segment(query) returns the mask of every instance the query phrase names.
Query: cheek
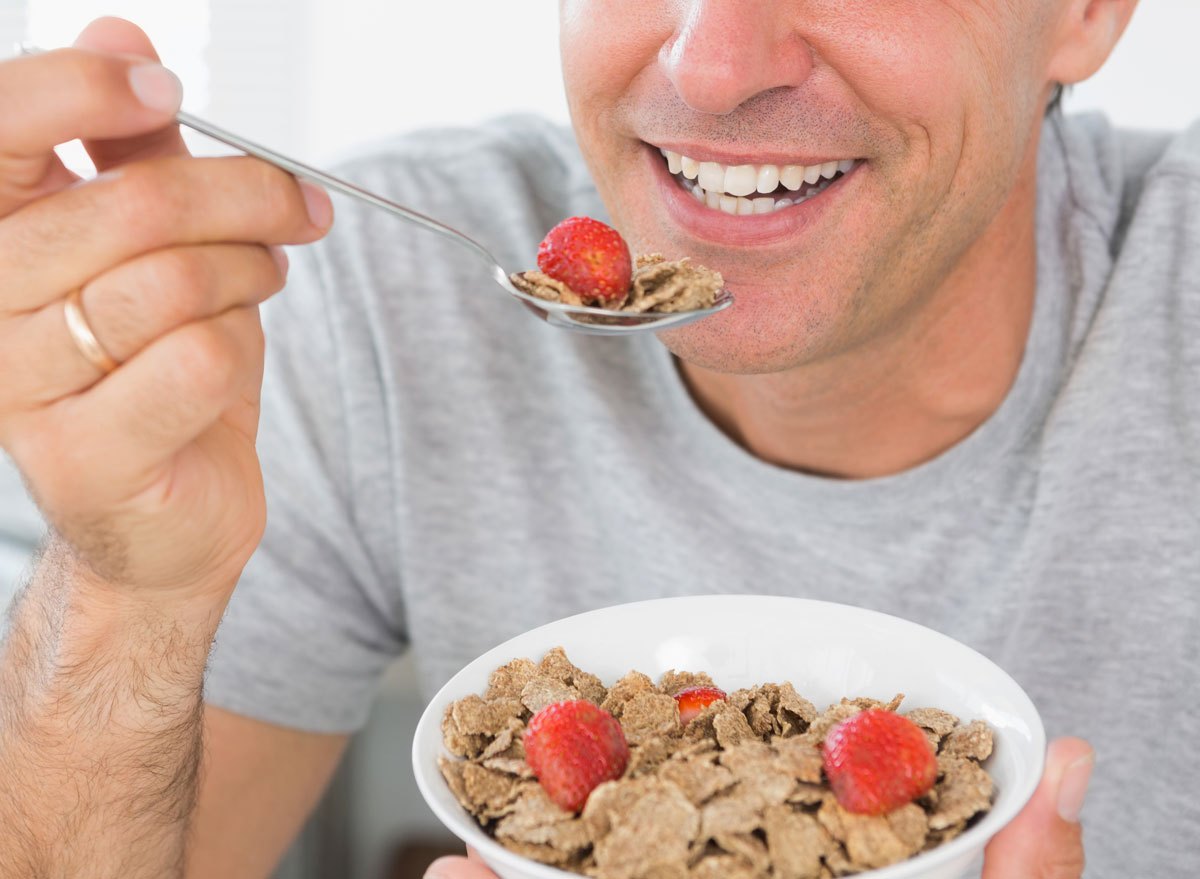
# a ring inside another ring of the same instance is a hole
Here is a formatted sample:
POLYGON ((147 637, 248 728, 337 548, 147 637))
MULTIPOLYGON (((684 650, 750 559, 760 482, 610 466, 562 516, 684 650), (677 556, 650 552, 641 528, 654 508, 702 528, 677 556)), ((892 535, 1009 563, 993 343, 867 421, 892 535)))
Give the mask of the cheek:
POLYGON ((560 48, 566 93, 572 110, 617 101, 643 69, 655 63, 659 49, 671 31, 671 22, 663 10, 671 4, 649 0, 560 0, 560 48))
POLYGON ((642 90, 647 77, 654 77, 660 50, 674 32, 675 3, 664 0, 560 0, 560 47, 565 88, 577 141, 595 183, 615 225, 627 235, 636 252, 654 250, 643 246, 647 221, 642 194, 646 181, 634 184, 644 159, 639 141, 630 137, 627 116, 631 96, 642 90))
POLYGON ((1015 121, 1026 117, 1037 69, 1035 23, 1022 21, 1015 0, 1000 3, 975 0, 882 0, 874 3, 822 1, 829 25, 813 35, 828 63, 870 116, 888 122, 906 142, 909 158, 922 158, 933 166, 956 159, 962 142, 975 138, 999 151, 1010 142, 1015 121))

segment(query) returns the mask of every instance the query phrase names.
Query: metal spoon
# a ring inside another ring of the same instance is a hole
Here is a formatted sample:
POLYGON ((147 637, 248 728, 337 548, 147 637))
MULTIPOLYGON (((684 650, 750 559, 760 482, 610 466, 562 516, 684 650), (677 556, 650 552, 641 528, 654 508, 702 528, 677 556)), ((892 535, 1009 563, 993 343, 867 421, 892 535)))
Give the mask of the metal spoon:
MULTIPOLYGON (((523 302, 530 310, 553 326, 588 334, 617 335, 657 331, 680 327, 718 312, 732 304, 734 297, 726 290, 722 290, 713 306, 706 309, 674 313, 631 313, 591 307, 570 305, 539 299, 516 288, 509 279, 509 273, 484 246, 458 230, 342 179, 283 155, 181 110, 176 117, 178 123, 200 132, 211 138, 303 178, 319 183, 333 190, 395 215, 408 222, 443 236, 467 249, 486 264, 497 284, 509 294, 523 302)), ((43 50, 23 43, 19 48, 22 54, 40 54, 43 50)))
POLYGON ((182 111, 177 114, 178 122, 243 152, 304 178, 312 180, 351 197, 383 210, 462 245, 484 262, 491 271, 493 278, 506 292, 520 300, 539 316, 554 326, 579 332, 600 335, 612 335, 659 331, 672 327, 679 327, 715 313, 733 304, 733 296, 726 290, 722 290, 713 306, 706 309, 673 313, 630 313, 584 306, 576 306, 544 300, 521 291, 511 283, 508 272, 484 246, 460 231, 438 221, 339 178, 280 154, 182 111))

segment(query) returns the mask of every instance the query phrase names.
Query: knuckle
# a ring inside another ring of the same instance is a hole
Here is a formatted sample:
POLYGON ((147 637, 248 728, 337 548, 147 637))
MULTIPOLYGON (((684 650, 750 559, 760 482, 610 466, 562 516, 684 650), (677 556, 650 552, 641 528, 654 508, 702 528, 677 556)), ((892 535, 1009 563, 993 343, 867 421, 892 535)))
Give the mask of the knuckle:
POLYGON ((82 294, 85 308, 92 316, 93 330, 107 350, 122 359, 126 358, 136 343, 143 323, 141 290, 105 275, 83 285, 82 294))
POLYGON ((280 292, 286 285, 287 275, 277 262, 270 250, 264 247, 260 249, 260 257, 264 280, 260 286, 260 291, 265 297, 280 292))
POLYGON ((76 48, 65 48, 51 51, 41 58, 31 60, 45 64, 46 75, 40 78, 43 83, 52 83, 56 99, 65 112, 94 116, 110 112, 123 103, 130 103, 130 93, 123 74, 126 65, 113 56, 76 48))
POLYGON ((1079 847, 1053 855, 1051 859, 1045 865, 1043 872, 1044 879, 1079 879, 1083 876, 1085 867, 1085 857, 1081 843, 1079 847))
POLYGON ((236 377, 237 359, 228 337, 215 322, 192 325, 180 333, 175 343, 174 361, 180 384, 207 398, 220 396, 228 392, 236 377))
POLYGON ((77 49, 65 49, 63 53, 63 88, 71 89, 70 93, 81 97, 84 106, 94 111, 107 110, 129 94, 127 86, 119 79, 118 64, 115 58, 94 52, 77 49))
POLYGON ((84 288, 85 303, 95 302, 93 328, 107 348, 121 359, 126 359, 157 337, 206 313, 210 296, 212 270, 204 259, 191 248, 170 248, 154 252, 91 281, 84 288))
MULTIPOLYGON (((73 120, 77 125, 81 118, 96 117, 111 111, 128 91, 118 88, 117 60, 110 56, 73 48, 51 50, 37 57, 11 59, 0 64, 0 116, 7 126, 20 126, 23 120, 35 116, 57 116, 73 120)), ((46 149, 55 145, 48 143, 46 149)))
POLYGON ((297 182, 291 175, 257 160, 246 160, 253 176, 253 189, 266 219, 278 228, 291 228, 307 224, 308 218, 302 199, 297 190, 297 182))
POLYGON ((168 318, 174 323, 197 317, 207 312, 208 299, 215 280, 212 267, 200 248, 173 248, 157 252, 147 259, 142 283, 147 295, 162 300, 162 305, 168 312, 168 318))
POLYGON ((149 161, 127 165, 119 170, 112 199, 112 208, 116 215, 111 221, 120 224, 120 228, 142 248, 148 249, 167 241, 171 227, 177 221, 182 205, 176 188, 163 162, 149 161))

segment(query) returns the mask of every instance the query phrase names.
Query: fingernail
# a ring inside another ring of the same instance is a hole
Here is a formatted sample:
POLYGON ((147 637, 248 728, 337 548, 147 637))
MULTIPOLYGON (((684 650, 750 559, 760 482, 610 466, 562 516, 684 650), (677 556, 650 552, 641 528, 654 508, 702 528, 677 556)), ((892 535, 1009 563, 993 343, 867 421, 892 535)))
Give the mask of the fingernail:
POLYGON ((333 207, 329 195, 320 187, 306 180, 301 180, 300 185, 310 220, 314 225, 321 229, 326 229, 333 223, 333 207))
POLYGON ((134 66, 128 72, 130 87, 134 94, 143 105, 153 110, 173 114, 178 111, 182 103, 183 93, 182 83, 172 72, 160 65, 151 63, 134 66))
POLYGON ((1095 762, 1095 752, 1090 753, 1076 760, 1067 767, 1060 782, 1057 807, 1060 818, 1073 824, 1079 821, 1095 762))
POLYGON ((278 245, 272 245, 267 248, 274 259, 281 273, 285 276, 287 275, 290 263, 289 257, 283 247, 278 245))

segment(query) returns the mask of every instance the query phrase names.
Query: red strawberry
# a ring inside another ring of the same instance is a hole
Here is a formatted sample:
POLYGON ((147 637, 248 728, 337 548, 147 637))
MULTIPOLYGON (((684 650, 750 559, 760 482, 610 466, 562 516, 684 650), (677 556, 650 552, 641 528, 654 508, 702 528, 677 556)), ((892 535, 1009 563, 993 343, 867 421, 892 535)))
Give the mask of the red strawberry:
POLYGON ((906 717, 884 709, 872 709, 853 716, 829 731, 823 745, 824 769, 837 800, 847 811, 869 815, 881 815, 904 806, 926 793, 936 781, 938 769, 934 750, 919 727, 906 717))
POLYGON ((536 714, 529 723, 524 736, 526 760, 551 800, 565 810, 575 812, 581 810, 592 790, 605 781, 616 779, 623 774, 629 759, 629 749, 620 724, 612 715, 588 701, 576 700, 552 704, 536 714))
POLYGON ((719 688, 706 686, 697 686, 682 690, 674 696, 678 706, 681 726, 686 726, 707 707, 716 701, 724 701, 727 697, 726 693, 719 688))
POLYGON ((632 276, 632 262, 628 246, 616 230, 596 220, 586 217, 572 217, 555 226, 542 241, 538 253, 538 267, 547 275, 567 285, 587 304, 612 305, 622 303, 628 294, 632 276))

